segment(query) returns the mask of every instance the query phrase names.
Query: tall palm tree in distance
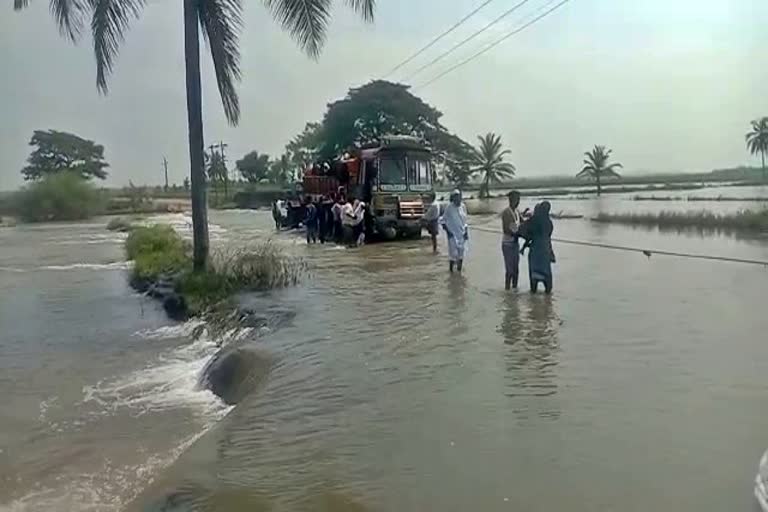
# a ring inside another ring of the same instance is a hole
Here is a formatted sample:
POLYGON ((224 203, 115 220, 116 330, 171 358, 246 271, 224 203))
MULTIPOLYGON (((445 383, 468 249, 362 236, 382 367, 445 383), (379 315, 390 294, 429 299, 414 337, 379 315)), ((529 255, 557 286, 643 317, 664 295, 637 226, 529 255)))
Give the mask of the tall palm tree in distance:
POLYGON ((766 182, 766 153, 768 153, 768 117, 761 117, 763 118, 751 122, 752 130, 747 133, 745 137, 748 149, 752 155, 756 155, 760 153, 762 161, 762 178, 763 182, 766 182))
POLYGON ((503 149, 500 136, 493 133, 489 133, 484 136, 478 136, 479 146, 473 149, 472 157, 470 159, 470 174, 482 173, 483 177, 479 195, 481 199, 486 198, 490 196, 490 187, 491 183, 499 183, 505 179, 511 179, 515 173, 515 166, 508 162, 504 161, 505 156, 512 152, 508 149, 503 149))
POLYGON ((584 153, 585 158, 583 161, 584 166, 581 171, 577 174, 577 177, 589 177, 596 180, 597 191, 597 195, 600 196, 602 191, 601 186, 601 179, 608 177, 621 177, 615 169, 624 167, 619 163, 608 163, 612 150, 606 150, 605 146, 596 145, 591 151, 584 153))
MULTIPOLYGON (((237 125, 240 115, 240 105, 235 85, 241 79, 239 40, 242 24, 242 0, 183 0, 185 65, 193 229, 193 257, 195 270, 203 270, 207 266, 209 247, 204 159, 204 148, 199 40, 200 30, 209 47, 225 115, 231 125, 237 125)), ((79 41, 86 20, 89 16, 96 62, 96 85, 101 94, 108 91, 107 79, 113 69, 119 49, 130 23, 141 15, 146 0, 50 0, 50 10, 63 36, 74 42, 79 41)), ((324 44, 332 7, 333 0, 261 0, 275 19, 310 57, 317 58, 324 44)), ((346 4, 361 15, 364 20, 372 22, 376 0, 345 0, 346 4)), ((30 0, 14 0, 14 10, 20 10, 28 6, 30 0)))

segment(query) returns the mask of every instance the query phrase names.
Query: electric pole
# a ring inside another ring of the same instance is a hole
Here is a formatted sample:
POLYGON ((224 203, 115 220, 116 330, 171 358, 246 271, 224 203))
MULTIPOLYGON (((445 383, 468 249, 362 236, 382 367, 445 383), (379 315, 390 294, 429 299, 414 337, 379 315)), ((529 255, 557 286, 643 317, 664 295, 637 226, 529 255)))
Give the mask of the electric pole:
POLYGON ((168 177, 168 162, 166 157, 164 155, 163 160, 163 162, 165 183, 164 190, 167 192, 169 188, 168 177))
POLYGON ((218 173, 218 169, 214 169, 214 176, 207 176, 212 183, 217 179, 223 179, 224 183, 224 190, 225 198, 228 197, 228 180, 229 182, 228 172, 226 166, 225 148, 229 146, 221 141, 218 144, 214 143, 208 147, 211 165, 213 164, 214 154, 218 151, 220 162, 216 162, 217 165, 221 165, 224 172, 220 175, 218 173))

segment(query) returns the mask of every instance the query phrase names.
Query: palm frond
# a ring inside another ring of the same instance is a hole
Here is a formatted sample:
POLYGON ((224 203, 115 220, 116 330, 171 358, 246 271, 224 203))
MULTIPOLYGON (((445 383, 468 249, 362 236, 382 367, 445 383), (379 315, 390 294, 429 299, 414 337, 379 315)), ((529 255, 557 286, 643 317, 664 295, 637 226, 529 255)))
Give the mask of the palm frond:
POLYGON ((346 0, 346 2, 354 11, 359 13, 366 22, 372 22, 374 18, 374 13, 376 4, 376 0, 346 0))
POLYGON ((325 41, 328 23, 330 18, 331 0, 263 0, 267 8, 271 11, 273 16, 283 28, 289 32, 303 50, 312 58, 317 58, 325 41))
POLYGON ((115 59, 119 51, 119 45, 123 42, 125 33, 131 21, 138 18, 145 4, 144 0, 90 0, 92 12, 91 26, 97 69, 97 87, 103 94, 108 91, 107 78, 112 72, 115 59))
POLYGON ((29 0, 14 0, 14 10, 18 11, 23 9, 29 6, 29 0))
POLYGON ((74 42, 78 40, 82 32, 84 20, 88 7, 84 0, 50 0, 50 10, 57 24, 61 34, 74 42))
POLYGON ((239 122, 240 111, 239 98, 234 84, 241 80, 239 44, 239 35, 242 25, 242 11, 241 0, 198 0, 198 16, 202 32, 211 53, 219 91, 226 117, 231 125, 235 125, 239 122))

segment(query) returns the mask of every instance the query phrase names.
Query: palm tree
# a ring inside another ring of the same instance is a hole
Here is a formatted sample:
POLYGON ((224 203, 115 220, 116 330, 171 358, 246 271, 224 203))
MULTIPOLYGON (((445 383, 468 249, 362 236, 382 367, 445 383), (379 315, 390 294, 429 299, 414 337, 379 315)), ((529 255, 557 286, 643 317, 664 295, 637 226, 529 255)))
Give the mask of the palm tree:
POLYGON ((483 173, 483 181, 479 193, 480 199, 490 197, 490 183, 499 183, 504 179, 509 179, 513 177, 515 173, 515 166, 508 162, 504 162, 504 157, 512 152, 507 149, 502 149, 501 137, 493 133, 489 133, 484 136, 478 136, 479 144, 478 148, 473 148, 473 152, 469 162, 472 167, 470 169, 470 174, 483 173))
POLYGON ((619 163, 608 163, 612 150, 606 150, 605 146, 596 145, 591 151, 583 153, 586 158, 583 161, 584 166, 581 171, 577 174, 577 177, 590 177, 596 180, 597 188, 597 195, 601 196, 601 179, 605 177, 621 177, 615 169, 624 167, 619 163))
MULTIPOLYGON (((225 115, 231 125, 237 125, 240 114, 239 100, 235 85, 241 78, 240 67, 239 36, 242 25, 242 0, 183 0, 183 9, 188 127, 193 227, 193 257, 195 270, 203 270, 207 266, 209 246, 205 181, 199 37, 201 31, 208 44, 225 115)), ((96 61, 96 81, 98 90, 105 94, 108 89, 107 78, 112 71, 120 45, 131 22, 139 17, 146 2, 142 0, 50 0, 50 9, 62 35, 74 42, 80 39, 86 18, 91 17, 90 24, 96 61)), ((328 23, 331 14, 332 0, 262 0, 277 22, 291 34, 301 48, 313 58, 317 58, 325 41, 328 23)), ((361 15, 365 21, 372 21, 376 0, 345 0, 346 4, 361 15)), ((28 6, 30 0, 14 0, 14 10, 20 10, 28 6)))
POLYGON ((206 173, 208 178, 208 182, 213 185, 218 198, 218 184, 221 183, 224 185, 224 197, 228 198, 228 182, 229 178, 225 160, 220 152, 216 151, 212 151, 210 154, 205 154, 206 173))
POLYGON ((750 153, 754 155, 761 154, 762 162, 762 176, 763 182, 766 182, 766 154, 768 151, 768 117, 763 117, 762 119, 751 121, 752 130, 746 134, 745 139, 750 153))

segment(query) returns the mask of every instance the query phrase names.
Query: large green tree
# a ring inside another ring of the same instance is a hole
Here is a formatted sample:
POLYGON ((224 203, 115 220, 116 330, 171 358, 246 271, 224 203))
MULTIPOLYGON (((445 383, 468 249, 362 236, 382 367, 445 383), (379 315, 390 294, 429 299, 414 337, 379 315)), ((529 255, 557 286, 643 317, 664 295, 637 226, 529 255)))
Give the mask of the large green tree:
POLYGON ((367 144, 379 142, 384 135, 409 135, 423 138, 431 147, 437 158, 452 163, 464 161, 471 155, 472 147, 455 135, 450 133, 441 123, 442 113, 411 93, 407 85, 394 83, 382 80, 376 80, 362 86, 350 89, 346 97, 330 104, 321 124, 317 137, 319 138, 318 153, 321 158, 333 158, 343 152, 367 144))
POLYGON ((261 154, 255 150, 248 153, 241 159, 236 162, 236 168, 247 182, 257 183, 262 180, 269 178, 270 162, 270 158, 268 154, 261 154))
POLYGON ((306 124, 304 130, 287 144, 285 149, 291 165, 294 169, 294 171, 298 171, 298 175, 319 159, 319 151, 322 143, 321 136, 321 124, 316 122, 311 122, 306 124))
MULTIPOLYGON (((232 125, 237 125, 240 115, 240 106, 235 84, 241 80, 239 38, 242 25, 242 0, 182 0, 185 50, 185 65, 193 230, 193 257, 195 270, 203 270, 207 266, 209 251, 204 154, 200 60, 200 31, 208 44, 225 115, 232 125)), ((50 0, 50 9, 63 35, 73 41, 77 41, 83 31, 85 20, 89 17, 96 63, 97 88, 105 94, 108 88, 107 79, 112 71, 120 47, 130 23, 140 16, 146 4, 145 0, 50 0)), ((261 0, 272 15, 309 55, 314 58, 318 56, 325 41, 333 0, 261 0)), ((372 21, 376 0, 345 0, 346 4, 361 15, 367 21, 372 21)), ((29 4, 29 0, 13 0, 14 10, 21 10, 29 4)))
POLYGON ((766 179, 766 153, 768 153, 768 117, 761 117, 763 118, 751 121, 751 131, 747 133, 745 137, 748 149, 752 155, 760 154, 762 161, 762 178, 765 183, 766 179))
POLYGON ((70 133, 53 130, 42 131, 37 129, 30 140, 29 145, 35 148, 28 158, 27 164, 21 171, 25 180, 38 180, 51 175, 66 172, 74 174, 85 179, 97 178, 104 179, 108 176, 105 170, 109 166, 104 157, 104 146, 70 133))
POLYGON ((471 166, 470 171, 473 174, 482 174, 482 183, 479 193, 480 199, 490 197, 490 187, 491 183, 499 183, 506 179, 511 179, 515 173, 515 167, 510 163, 504 161, 505 157, 512 152, 507 149, 503 149, 500 136, 493 133, 489 133, 484 136, 478 136, 479 146, 473 149, 472 157, 469 162, 471 166))
POLYGON ((602 191, 601 184, 602 180, 609 177, 620 177, 616 169, 623 167, 621 163, 609 163, 610 156, 612 152, 610 149, 606 150, 605 146, 596 145, 591 151, 584 153, 583 167, 576 177, 588 177, 596 180, 597 191, 597 195, 600 196, 602 191))
POLYGON ((280 185, 284 185, 290 182, 293 178, 292 167, 289 156, 286 152, 278 159, 270 163, 269 168, 268 178, 271 183, 280 185))

